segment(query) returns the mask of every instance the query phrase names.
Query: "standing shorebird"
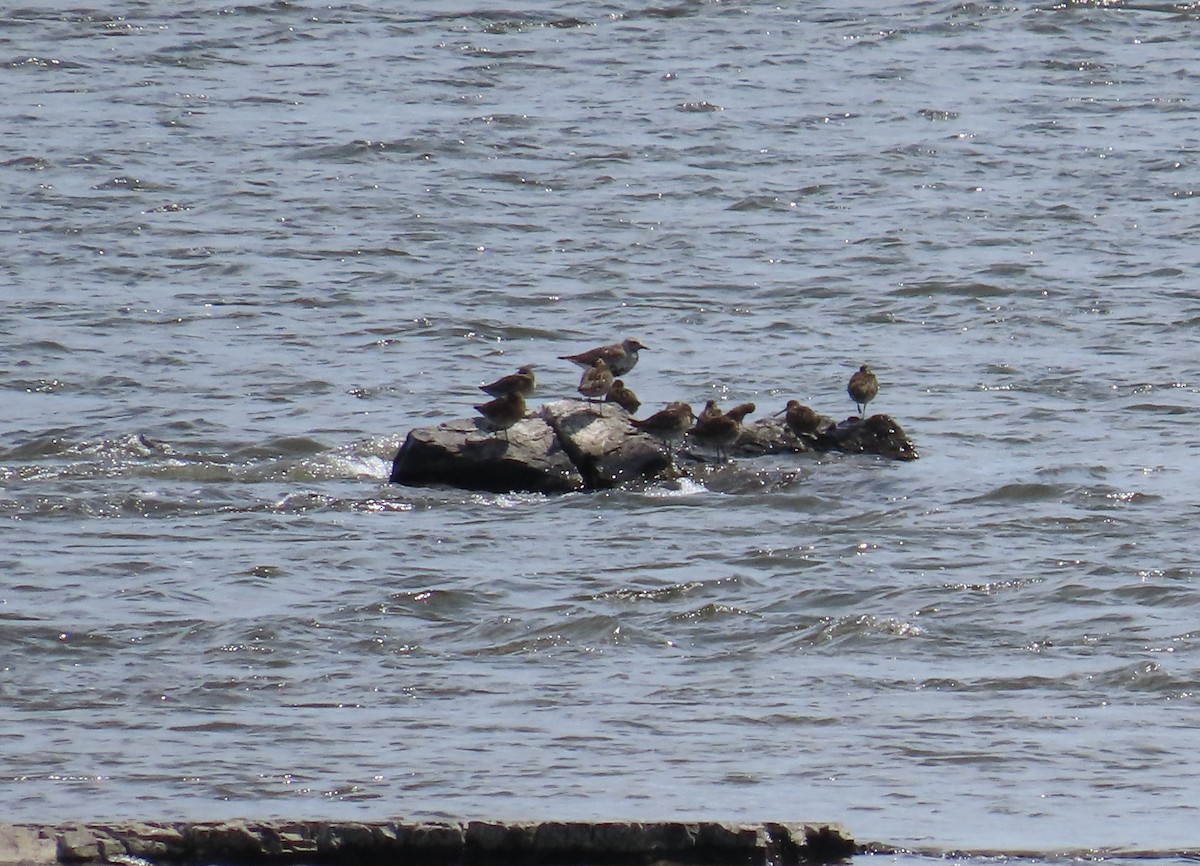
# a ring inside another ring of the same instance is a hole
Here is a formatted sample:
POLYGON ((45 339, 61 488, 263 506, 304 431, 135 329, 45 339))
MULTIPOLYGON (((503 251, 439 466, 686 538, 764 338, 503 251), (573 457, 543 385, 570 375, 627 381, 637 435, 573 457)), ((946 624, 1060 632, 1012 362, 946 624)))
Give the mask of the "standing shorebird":
POLYGON ((523 397, 518 391, 512 391, 486 403, 474 407, 484 418, 489 428, 496 432, 503 431, 505 440, 508 441, 508 429, 526 416, 526 405, 523 397))
POLYGON ((793 434, 802 438, 813 438, 818 432, 821 425, 821 416, 813 409, 797 400, 793 399, 788 401, 786 408, 777 414, 786 414, 786 424, 793 434))
POLYGON ((672 456, 672 443, 687 433, 695 420, 694 412, 689 404, 677 401, 671 403, 665 408, 644 419, 630 419, 630 423, 637 429, 663 441, 666 446, 668 457, 672 456))
POLYGON ((602 400, 608 395, 615 381, 613 374, 604 358, 598 358, 582 375, 578 389, 581 394, 590 401, 597 401, 602 400))
POLYGON ((868 365, 864 364, 851 377, 847 388, 849 396, 854 400, 860 416, 862 415, 867 404, 877 396, 879 388, 878 380, 868 365))
POLYGON ((714 448, 717 452, 718 459, 721 463, 728 459, 728 449, 738 441, 742 431, 742 422, 746 416, 756 409, 755 403, 742 403, 725 413, 716 412, 698 421, 691 435, 700 443, 714 448))
POLYGON ((520 367, 516 373, 505 376, 491 383, 479 386, 481 390, 493 397, 500 397, 514 392, 526 397, 530 396, 534 390, 536 382, 533 365, 525 365, 520 367))
POLYGON ((591 367, 596 361, 603 358, 614 376, 622 376, 630 372, 638 361, 638 351, 648 348, 635 339, 628 338, 619 343, 595 348, 575 355, 565 356, 558 356, 564 360, 568 360, 586 369, 591 367))
POLYGON ((719 417, 723 414, 714 399, 708 399, 697 419, 697 423, 702 423, 713 418, 719 417))
POLYGON ((636 413, 641 404, 639 399, 633 391, 627 387, 621 379, 615 379, 612 386, 604 400, 618 404, 630 414, 636 413))

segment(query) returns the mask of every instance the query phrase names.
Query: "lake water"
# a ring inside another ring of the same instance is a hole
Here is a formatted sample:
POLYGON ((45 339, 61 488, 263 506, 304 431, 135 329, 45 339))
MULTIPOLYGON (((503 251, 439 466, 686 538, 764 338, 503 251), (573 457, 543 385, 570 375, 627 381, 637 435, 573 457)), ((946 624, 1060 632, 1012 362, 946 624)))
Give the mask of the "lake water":
POLYGON ((1179 858, 1200 843, 1200 600, 1196 559, 1200 287, 1200 12, 1168 3, 724 2, 217 4, 144 0, 117 15, 83 8, 9 7, 0 23, 0 526, 0 800, 6 820, 227 817, 836 820, 855 836, 921 848, 1051 852, 1109 846, 1179 858), (917 463, 842 456, 745 459, 689 482, 583 496, 487 495, 388 484, 390 460, 410 429, 472 415, 479 385, 528 362, 539 365, 538 401, 573 394, 579 371, 556 357, 628 336, 650 346, 627 379, 651 412, 672 399, 757 402, 761 418, 796 397, 839 419, 854 412, 844 384, 861 362, 874 365, 883 386, 872 408, 896 417, 921 449, 917 463))

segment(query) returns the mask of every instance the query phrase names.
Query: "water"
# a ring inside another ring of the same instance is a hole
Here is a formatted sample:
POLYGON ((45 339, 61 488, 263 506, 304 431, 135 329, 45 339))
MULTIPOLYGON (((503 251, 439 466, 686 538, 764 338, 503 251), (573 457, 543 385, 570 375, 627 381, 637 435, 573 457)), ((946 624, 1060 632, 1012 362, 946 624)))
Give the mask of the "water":
POLYGON ((918 848, 1051 852, 1107 846, 1184 859, 1197 838, 1196 434, 1200 152, 1196 12, 1182 7, 918 2, 593 4, 175 4, 146 0, 125 13, 13 7, 0 28, 0 182, 2 189, 0 499, 0 803, 8 821, 253 816, 840 820, 854 835, 918 848), (682 485, 547 499, 388 485, 390 459, 410 428, 471 414, 479 383, 535 362, 541 399, 571 394, 579 373, 555 357, 626 336, 651 346, 628 379, 650 411, 671 399, 756 400, 763 415, 795 396, 838 418, 852 412, 844 382, 865 361, 881 375, 877 407, 900 420, 923 454, 911 465, 858 456, 748 461, 682 485))

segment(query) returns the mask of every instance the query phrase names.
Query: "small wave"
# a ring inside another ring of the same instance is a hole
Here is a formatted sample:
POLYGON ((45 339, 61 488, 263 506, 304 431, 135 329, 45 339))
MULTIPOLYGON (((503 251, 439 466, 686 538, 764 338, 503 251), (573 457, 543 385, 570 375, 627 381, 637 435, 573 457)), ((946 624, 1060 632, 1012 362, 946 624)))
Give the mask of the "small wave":
MULTIPOLYGON (((484 656, 537 654, 559 649, 585 653, 601 652, 606 648, 630 643, 631 630, 613 616, 595 614, 569 617, 556 617, 554 621, 530 628, 527 623, 507 620, 489 623, 475 628, 466 638, 480 644, 473 649, 466 650, 467 654, 484 656)), ((661 644, 662 639, 653 639, 652 643, 661 644)))
POLYGON ((987 503, 991 502, 1010 503, 1025 503, 1059 501, 1069 496, 1073 489, 1071 485, 1038 483, 1013 483, 1006 484, 983 495, 956 500, 954 504, 987 503))
POLYGON ((92 190, 110 190, 135 192, 142 191, 160 191, 168 188, 167 187, 134 177, 126 176, 118 176, 93 186, 92 190))
POLYGON ((758 618, 758 615, 748 610, 731 605, 716 603, 708 603, 697 608, 677 613, 672 615, 672 620, 682 622, 705 622, 730 619, 758 618))
POLYGON ((652 499, 668 499, 694 496, 700 494, 710 492, 704 484, 691 478, 681 478, 674 481, 657 483, 646 487, 640 494, 652 499))
POLYGON ((795 207, 795 201, 790 198, 772 194, 762 194, 746 197, 729 206, 727 210, 736 212, 741 211, 772 210, 787 211, 795 207))
POLYGON ((24 56, 8 61, 9 68, 15 68, 54 70, 73 70, 90 68, 84 64, 53 58, 34 56, 24 56))
POLYGON ((1123 691, 1156 693, 1164 695, 1191 694, 1196 691, 1197 683, 1194 679, 1184 680, 1177 679, 1156 662, 1149 661, 1114 668, 1089 677, 1094 685, 1113 687, 1123 691))
POLYGON ((925 636, 925 631, 914 623, 902 618, 869 614, 859 614, 823 618, 787 639, 787 643, 812 648, 836 647, 841 649, 860 644, 864 647, 879 640, 908 639, 925 636))
POLYGON ((586 600, 594 601, 606 599, 633 602, 641 601, 660 602, 673 602, 687 596, 709 584, 703 581, 688 581, 667 586, 651 588, 631 588, 625 587, 584 596, 586 600))

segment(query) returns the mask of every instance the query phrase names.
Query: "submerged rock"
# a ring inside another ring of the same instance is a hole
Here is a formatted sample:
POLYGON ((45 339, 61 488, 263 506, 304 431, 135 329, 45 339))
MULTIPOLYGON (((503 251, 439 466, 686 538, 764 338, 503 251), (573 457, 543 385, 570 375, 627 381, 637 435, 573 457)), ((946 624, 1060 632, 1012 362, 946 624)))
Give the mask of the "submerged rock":
MULTIPOLYGON (((672 471, 686 475, 690 465, 714 460, 714 450, 687 437, 677 453, 675 469, 663 443, 633 427, 629 413, 615 404, 572 400, 548 401, 535 413, 501 432, 492 432, 483 419, 461 419, 412 430, 393 460, 390 481, 411 485, 444 484, 464 489, 500 492, 559 493, 612 488, 672 471)), ((866 419, 851 417, 838 424, 823 415, 815 433, 798 435, 781 419, 769 418, 743 425, 739 437, 726 450, 732 458, 835 451, 876 454, 899 460, 916 460, 917 451, 900 426, 888 415, 874 415, 866 419)))

